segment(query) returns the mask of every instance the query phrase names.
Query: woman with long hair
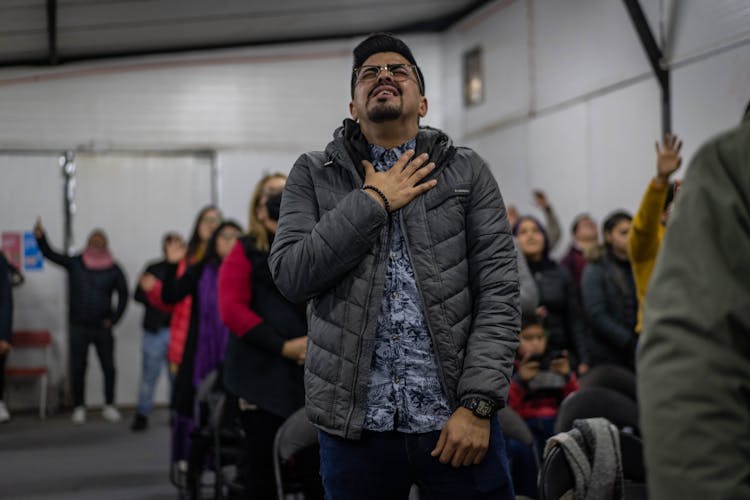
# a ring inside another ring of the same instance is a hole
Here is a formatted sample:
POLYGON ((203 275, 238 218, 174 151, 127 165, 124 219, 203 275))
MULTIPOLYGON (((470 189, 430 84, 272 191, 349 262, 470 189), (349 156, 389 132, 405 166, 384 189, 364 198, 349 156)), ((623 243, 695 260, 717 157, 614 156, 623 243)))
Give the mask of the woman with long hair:
POLYGON ((172 242, 166 245, 166 259, 168 263, 165 270, 162 293, 162 301, 167 304, 177 303, 190 296, 191 306, 189 326, 181 361, 175 377, 172 397, 173 423, 172 461, 183 472, 188 472, 188 485, 194 485, 195 470, 184 470, 190 454, 190 434, 194 427, 194 404, 195 390, 207 374, 218 367, 222 360, 229 333, 221 321, 218 308, 218 272, 222 261, 228 254, 242 230, 238 223, 226 221, 220 223, 210 236, 202 258, 186 268, 184 273, 177 278, 178 265, 186 259, 186 248, 178 243, 172 242))
MULTIPOLYGON (((206 251, 209 239, 221 222, 221 214, 218 208, 212 205, 207 205, 200 210, 195 220, 190 238, 187 245, 187 249, 177 267, 177 277, 182 276, 188 266, 201 261, 206 251)), ((192 308, 191 302, 192 298, 188 297, 175 304, 172 310, 172 318, 170 324, 170 338, 168 350, 168 358, 171 374, 175 375, 182 360, 183 352, 191 319, 190 315, 192 308)))
POLYGON ((539 290, 539 301, 538 316, 545 321, 549 335, 547 342, 549 351, 566 351, 572 357, 571 364, 576 367, 579 374, 583 374, 588 368, 589 358, 583 318, 575 283, 569 271, 549 257, 549 247, 545 231, 541 223, 531 216, 522 216, 518 220, 513 229, 519 248, 524 255, 539 290))
POLYGON ((596 251, 588 255, 588 263, 584 270, 582 281, 582 294, 584 309, 588 317, 591 327, 590 352, 592 365, 601 364, 614 364, 634 369, 638 304, 636 296, 635 282, 628 255, 628 240, 631 228, 632 216, 624 211, 616 211, 607 217, 602 226, 605 244, 596 251))
MULTIPOLYGON (((248 498, 263 500, 276 498, 274 483, 272 447, 276 432, 285 419, 304 405, 303 368, 307 343, 305 309, 303 304, 292 304, 283 297, 274 284, 267 261, 269 250, 276 232, 282 191, 287 177, 277 173, 266 176, 257 184, 250 203, 249 234, 239 240, 221 267, 219 278, 219 302, 222 318, 231 331, 226 353, 224 369, 224 384, 227 389, 239 398, 240 417, 245 434, 245 466, 241 472, 248 498)), ((317 450, 309 449, 297 455, 295 462, 304 487, 305 498, 309 500, 324 497, 318 471, 317 450)))

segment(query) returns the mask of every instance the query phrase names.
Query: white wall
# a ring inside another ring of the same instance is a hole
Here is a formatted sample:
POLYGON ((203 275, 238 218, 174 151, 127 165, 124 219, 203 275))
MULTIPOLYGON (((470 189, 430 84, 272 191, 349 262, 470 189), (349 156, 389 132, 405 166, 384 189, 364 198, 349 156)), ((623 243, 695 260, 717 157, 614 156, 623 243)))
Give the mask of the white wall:
MULTIPOLYGON (((173 229, 188 235, 196 210, 211 201, 211 162, 214 166, 219 205, 225 215, 247 225, 247 207, 254 185, 266 172, 288 172, 302 151, 323 148, 348 113, 351 50, 358 40, 343 41, 71 65, 55 69, 0 71, 0 166, 4 179, 0 184, 0 230, 30 229, 37 215, 42 215, 52 243, 59 248, 62 242, 62 187, 56 154, 41 151, 77 150, 77 212, 74 222, 75 244, 80 248, 92 227, 104 227, 110 235, 111 245, 128 277, 131 291, 146 260, 160 256, 159 240, 164 230, 173 229), (3 151, 25 150, 37 153, 1 155, 3 151)), ((65 274, 46 261, 44 271, 28 274, 27 283, 16 290, 15 328, 50 328, 55 336, 56 383, 61 381, 67 361, 65 274)), ((116 327, 117 402, 134 405, 140 368, 141 306, 131 301, 122 323, 116 327)), ((406 37, 424 72, 431 109, 423 123, 440 127, 442 116, 441 52, 438 35, 406 37)), ((87 401, 94 406, 102 402, 101 373, 92 351, 87 379, 87 401)), ((34 397, 15 398, 14 408, 34 403, 34 397)), ((166 388, 162 382, 156 399, 166 402, 166 388)))
MULTIPOLYGON (((537 187, 547 191, 566 231, 575 214, 587 210, 600 220, 610 211, 621 207, 634 212, 655 165, 654 142, 660 135, 660 90, 622 1, 572 0, 561 2, 555 0, 495 1, 446 32, 444 40, 445 126, 455 138, 477 149, 491 164, 507 203, 516 204, 522 213, 542 214, 532 206, 530 190, 537 187), (463 53, 477 46, 483 47, 487 93, 483 104, 466 110, 461 100, 461 75, 451 69, 460 68, 463 53)), ((703 141, 738 122, 750 95, 750 3, 733 1, 707 2, 689 0, 676 3, 640 0, 655 38, 671 40, 666 54, 672 68, 673 130, 684 139, 684 164, 703 141)))
MULTIPOLYGON (((126 149, 147 150, 215 150, 240 149, 296 152, 323 147, 335 129, 348 114, 351 50, 357 40, 335 42, 145 58, 90 64, 77 64, 55 69, 0 72, 0 149, 53 149, 80 148, 98 150, 126 149)), ((433 35, 407 38, 422 66, 432 107, 426 123, 441 124, 441 94, 439 36, 433 35)))
MULTIPOLYGON (((41 153, 33 154, 0 154, 0 170, 3 178, 0 182, 0 231, 31 231, 37 217, 44 216, 44 222, 48 227, 48 235, 51 240, 62 241, 63 215, 61 209, 63 205, 63 183, 57 155, 41 153)), ((64 272, 45 261, 44 271, 30 271, 25 273, 25 284, 14 289, 14 326, 18 329, 48 329, 53 335, 52 354, 50 358, 50 376, 52 388, 58 387, 65 369, 67 324, 66 280, 64 272)), ((8 382, 8 398, 10 404, 19 407, 35 404, 38 387, 29 381, 22 382, 16 387, 8 382)), ((40 360, 37 353, 24 354, 20 351, 12 354, 7 363, 21 365, 37 364, 40 360)), ((50 404, 57 403, 56 392, 53 388, 50 404)))

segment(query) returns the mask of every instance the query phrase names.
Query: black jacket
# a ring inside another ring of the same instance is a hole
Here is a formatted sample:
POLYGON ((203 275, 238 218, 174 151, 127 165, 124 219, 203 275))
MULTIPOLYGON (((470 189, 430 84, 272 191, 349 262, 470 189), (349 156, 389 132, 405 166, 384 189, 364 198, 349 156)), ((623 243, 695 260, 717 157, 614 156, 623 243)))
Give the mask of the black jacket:
POLYGON ((206 263, 202 261, 188 267, 178 279, 177 274, 178 264, 166 264, 162 292, 162 302, 169 304, 175 304, 188 296, 192 297, 190 320, 187 336, 180 365, 174 381, 172 395, 172 408, 182 416, 192 416, 194 412, 194 403, 195 389, 192 384, 199 330, 200 305, 198 294, 199 283, 206 263))
POLYGON ((224 383, 231 392, 271 413, 286 418, 304 405, 303 367, 281 356, 281 346, 284 341, 306 335, 305 304, 293 304, 283 297, 274 283, 268 264, 268 253, 256 249, 250 236, 240 240, 252 270, 248 285, 252 291, 252 299, 248 307, 263 319, 262 323, 240 336, 234 334, 230 335, 225 358, 224 383))
MULTIPOLYGON (((145 312, 142 324, 144 331, 151 333, 156 333, 161 329, 169 326, 171 318, 171 313, 159 309, 152 306, 148 300, 147 295, 138 284, 133 299, 145 305, 145 312)), ((169 264, 164 260, 150 262, 143 274, 151 274, 163 283, 166 272, 166 268, 169 264)))
POLYGON ((125 310, 129 297, 128 289, 125 277, 120 267, 116 264, 104 270, 90 270, 84 264, 81 255, 69 256, 61 254, 51 249, 47 241, 46 236, 42 236, 37 242, 44 257, 66 269, 68 273, 69 302, 69 323, 77 325, 102 327, 105 320, 110 320, 113 326, 120 320, 125 310), (117 307, 113 309, 112 304, 112 292, 117 292, 117 307))
POLYGON ((9 267, 4 255, 0 251, 0 340, 11 341, 12 331, 12 321, 13 307, 11 285, 9 274, 9 267))
POLYGON ((547 259, 540 262, 529 262, 529 266, 539 289, 539 305, 545 307, 548 312, 544 322, 549 333, 548 350, 557 350, 568 349, 574 355, 576 363, 589 363, 588 348, 584 323, 577 288, 571 275, 565 267, 547 259))
POLYGON ((638 309, 632 270, 628 261, 621 261, 608 252, 588 263, 584 269, 581 287, 584 308, 591 326, 590 348, 591 364, 616 364, 630 368, 634 368, 634 356, 637 337, 635 331, 638 309))

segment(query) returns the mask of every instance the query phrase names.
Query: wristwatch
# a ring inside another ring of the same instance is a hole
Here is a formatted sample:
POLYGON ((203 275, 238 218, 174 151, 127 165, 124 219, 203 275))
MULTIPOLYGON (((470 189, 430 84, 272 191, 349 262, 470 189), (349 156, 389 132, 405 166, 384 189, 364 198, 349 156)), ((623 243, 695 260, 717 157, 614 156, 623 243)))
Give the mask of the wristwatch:
POLYGON ((477 418, 487 419, 491 418, 495 412, 495 404, 490 400, 478 398, 470 398, 462 401, 461 405, 466 408, 472 411, 472 412, 477 418))

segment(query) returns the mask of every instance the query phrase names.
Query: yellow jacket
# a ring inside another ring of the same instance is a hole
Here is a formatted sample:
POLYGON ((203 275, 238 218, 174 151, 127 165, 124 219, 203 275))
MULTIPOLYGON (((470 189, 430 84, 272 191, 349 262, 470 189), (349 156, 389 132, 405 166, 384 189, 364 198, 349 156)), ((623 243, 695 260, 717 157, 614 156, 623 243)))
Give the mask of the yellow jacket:
POLYGON ((636 332, 640 332, 642 328, 643 305, 649 282, 661 244, 664 232, 664 227, 661 223, 661 216, 663 212, 669 185, 653 179, 643 196, 640 207, 633 220, 628 244, 629 255, 636 286, 636 293, 639 305, 636 332))

